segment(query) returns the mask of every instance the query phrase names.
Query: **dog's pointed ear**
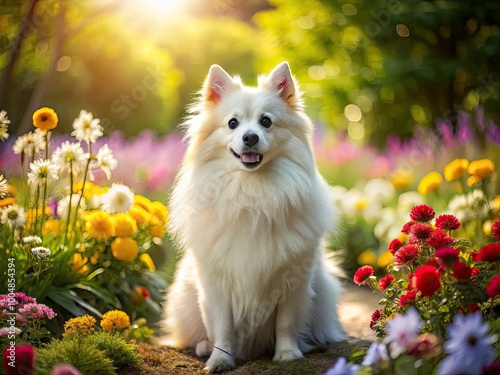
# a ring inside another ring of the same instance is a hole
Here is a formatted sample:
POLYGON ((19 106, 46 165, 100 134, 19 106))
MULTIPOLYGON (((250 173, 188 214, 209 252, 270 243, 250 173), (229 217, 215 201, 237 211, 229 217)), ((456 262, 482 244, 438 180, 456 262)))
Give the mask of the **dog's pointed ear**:
POLYGON ((225 91, 232 85, 234 85, 234 82, 227 72, 223 68, 218 65, 211 65, 209 72, 204 84, 203 89, 203 96, 206 101, 212 101, 217 104, 221 99, 225 91))
POLYGON ((272 70, 267 79, 270 86, 275 90, 280 92, 280 96, 285 102, 289 102, 289 101, 297 92, 296 84, 292 76, 290 68, 288 62, 283 62, 279 64, 272 70))

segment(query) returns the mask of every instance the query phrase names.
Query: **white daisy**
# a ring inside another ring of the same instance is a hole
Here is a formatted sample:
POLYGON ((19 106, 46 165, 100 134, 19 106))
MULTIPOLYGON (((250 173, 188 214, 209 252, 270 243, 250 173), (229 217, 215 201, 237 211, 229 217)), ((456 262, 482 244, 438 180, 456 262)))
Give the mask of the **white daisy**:
POLYGON ((0 223, 10 226, 11 228, 24 226, 26 222, 26 217, 25 212, 23 208, 19 206, 14 204, 6 207, 1 212, 0 223))
POLYGON ((64 171, 65 170, 69 172, 72 167, 74 173, 78 173, 84 170, 87 160, 86 155, 83 150, 79 142, 72 143, 68 141, 61 143, 61 146, 56 149, 53 154, 52 157, 53 162, 58 166, 60 171, 64 171))
POLYGON ((6 180, 2 174, 0 174, 0 199, 2 199, 6 197, 8 193, 8 185, 6 180))
POLYGON ((110 213, 122 213, 128 211, 132 205, 134 201, 134 194, 128 186, 120 184, 113 184, 106 194, 102 198, 102 202, 103 210, 110 213))
POLYGON ((44 259, 49 257, 51 253, 51 250, 47 248, 43 247, 36 247, 32 249, 31 248, 31 253, 37 257, 39 259, 44 259))
POLYGON ((112 150, 109 148, 108 144, 104 144, 99 150, 96 156, 96 161, 93 163, 92 168, 95 169, 99 168, 105 173, 108 180, 111 178, 111 172, 116 169, 118 164, 116 160, 113 156, 112 150))
POLYGON ((100 123, 100 119, 94 119, 92 113, 88 112, 84 110, 81 110, 79 116, 74 120, 73 125, 74 131, 70 134, 73 136, 79 141, 84 141, 88 143, 95 143, 97 139, 103 135, 103 129, 100 123))
POLYGON ((49 159, 38 159, 30 163, 30 172, 28 172, 28 183, 36 185, 42 185, 46 183, 54 181, 58 179, 58 167, 49 159))
POLYGON ((40 237, 36 236, 27 236, 22 238, 23 243, 33 246, 42 244, 42 240, 40 237))
POLYGON ((8 125, 10 124, 10 120, 7 117, 7 112, 3 110, 1 111, 0 112, 0 140, 3 141, 9 138, 8 130, 8 125))
POLYGON ((22 154, 33 155, 37 152, 41 150, 45 150, 46 145, 44 133, 37 128, 36 131, 27 133, 17 138, 13 146, 13 150, 15 154, 22 154))
POLYGON ((85 210, 86 206, 85 200, 80 193, 78 194, 72 194, 70 203, 70 195, 64 196, 58 203, 57 210, 59 215, 63 220, 67 219, 70 208, 71 210, 71 216, 75 215, 77 203, 80 202, 80 211, 85 210))

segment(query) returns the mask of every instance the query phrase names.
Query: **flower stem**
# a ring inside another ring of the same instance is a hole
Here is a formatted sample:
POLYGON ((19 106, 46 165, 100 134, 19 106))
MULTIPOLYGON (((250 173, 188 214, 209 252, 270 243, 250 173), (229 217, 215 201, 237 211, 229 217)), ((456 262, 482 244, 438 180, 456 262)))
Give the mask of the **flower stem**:
POLYGON ((79 196, 75 211, 73 225, 76 229, 76 225, 78 216, 78 209, 80 206, 84 191, 86 182, 87 182, 87 177, 89 170, 90 164, 92 157, 91 147, 91 143, 88 143, 88 151, 89 155, 88 159, 84 173, 83 180, 82 188, 80 196, 79 196))
POLYGON ((65 231, 63 246, 65 248, 66 246, 68 235, 70 220, 70 216, 73 191, 73 173, 72 160, 70 160, 70 174, 69 172, 70 180, 70 187, 69 200, 67 212, 66 226, 65 231))

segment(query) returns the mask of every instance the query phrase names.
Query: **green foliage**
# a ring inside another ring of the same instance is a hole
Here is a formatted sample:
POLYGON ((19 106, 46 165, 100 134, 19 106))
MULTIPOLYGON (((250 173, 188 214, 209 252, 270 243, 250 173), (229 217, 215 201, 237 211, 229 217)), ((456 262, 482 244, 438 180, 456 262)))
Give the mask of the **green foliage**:
POLYGON ((128 344, 120 334, 116 333, 110 333, 101 331, 85 337, 85 340, 91 344, 95 345, 98 349, 104 351, 107 358, 111 359, 114 366, 120 368, 134 365, 142 362, 142 358, 137 350, 136 346, 132 344, 128 344))
POLYGON ((80 337, 73 338, 75 339, 59 340, 54 340, 41 349, 37 350, 36 357, 36 375, 50 375, 53 367, 58 364, 63 363, 67 363, 75 367, 84 375, 111 375, 116 373, 111 359, 107 358, 104 352, 98 349, 95 344, 80 337))

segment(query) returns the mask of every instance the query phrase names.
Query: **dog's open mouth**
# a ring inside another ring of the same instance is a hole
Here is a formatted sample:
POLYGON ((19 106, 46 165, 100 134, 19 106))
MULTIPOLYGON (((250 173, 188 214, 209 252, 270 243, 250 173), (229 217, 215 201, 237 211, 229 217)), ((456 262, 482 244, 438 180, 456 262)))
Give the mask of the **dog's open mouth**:
POLYGON ((250 168, 254 168, 260 164, 262 160, 263 156, 262 154, 251 152, 245 152, 241 154, 241 155, 237 153, 231 148, 230 150, 233 155, 241 160, 241 162, 245 167, 250 168))

